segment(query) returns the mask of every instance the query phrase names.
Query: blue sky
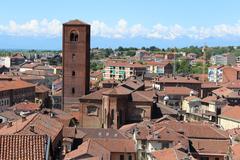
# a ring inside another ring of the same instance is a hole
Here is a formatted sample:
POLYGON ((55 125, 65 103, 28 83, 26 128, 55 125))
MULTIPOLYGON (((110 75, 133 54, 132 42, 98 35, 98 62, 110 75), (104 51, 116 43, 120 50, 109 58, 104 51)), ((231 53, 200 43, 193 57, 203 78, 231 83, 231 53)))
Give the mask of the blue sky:
POLYGON ((61 49, 61 24, 72 19, 79 19, 91 24, 92 28, 91 47, 107 47, 128 46, 138 47, 155 45, 162 48, 175 46, 182 47, 192 45, 202 45, 206 44, 214 46, 231 45, 240 45, 240 13, 239 8, 240 4, 240 0, 145 0, 54 0, 42 0, 38 1, 28 0, 9 0, 1 2, 0 9, 0 48, 5 49, 9 48, 18 49, 61 49))

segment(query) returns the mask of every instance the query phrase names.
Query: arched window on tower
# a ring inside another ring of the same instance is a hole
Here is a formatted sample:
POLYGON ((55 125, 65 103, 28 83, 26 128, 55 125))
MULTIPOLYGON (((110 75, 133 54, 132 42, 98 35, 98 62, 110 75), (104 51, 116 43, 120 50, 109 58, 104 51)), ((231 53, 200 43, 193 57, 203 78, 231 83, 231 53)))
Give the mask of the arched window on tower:
POLYGON ((70 40, 71 42, 75 42, 78 41, 78 32, 73 30, 72 32, 71 30, 70 36, 70 40))

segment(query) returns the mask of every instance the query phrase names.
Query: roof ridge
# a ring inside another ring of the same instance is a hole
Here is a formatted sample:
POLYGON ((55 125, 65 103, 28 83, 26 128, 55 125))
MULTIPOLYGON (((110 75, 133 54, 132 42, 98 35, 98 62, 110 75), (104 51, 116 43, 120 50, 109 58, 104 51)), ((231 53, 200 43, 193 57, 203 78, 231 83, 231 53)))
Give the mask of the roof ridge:
MULTIPOLYGON (((30 122, 33 122, 31 121, 37 117, 38 114, 39 116, 39 113, 35 113, 37 114, 33 115, 33 117, 31 117, 27 123, 23 126, 22 127, 22 128, 18 130, 16 129, 17 131, 15 132, 17 133, 21 132, 29 123, 30 125, 30 122)), ((16 123, 16 127, 17 129, 17 121, 16 123)), ((19 120, 18 119, 18 121, 19 121, 19 120)))

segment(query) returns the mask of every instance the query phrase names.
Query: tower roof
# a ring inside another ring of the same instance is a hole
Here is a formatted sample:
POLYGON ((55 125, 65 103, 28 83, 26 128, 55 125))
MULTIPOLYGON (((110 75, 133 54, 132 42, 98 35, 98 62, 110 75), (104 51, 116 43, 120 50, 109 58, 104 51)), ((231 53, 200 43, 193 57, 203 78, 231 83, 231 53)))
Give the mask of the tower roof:
POLYGON ((86 23, 77 19, 73 20, 71 20, 63 24, 66 25, 90 25, 86 23))

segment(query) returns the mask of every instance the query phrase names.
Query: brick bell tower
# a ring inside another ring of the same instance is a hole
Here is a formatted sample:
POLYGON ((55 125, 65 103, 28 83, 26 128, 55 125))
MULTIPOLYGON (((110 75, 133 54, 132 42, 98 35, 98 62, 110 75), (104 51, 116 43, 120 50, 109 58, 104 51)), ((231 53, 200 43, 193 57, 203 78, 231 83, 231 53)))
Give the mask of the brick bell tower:
POLYGON ((69 107, 73 106, 75 104, 79 104, 79 97, 89 93, 89 88, 90 66, 90 25, 85 23, 78 20, 73 20, 63 24, 63 104, 64 110, 69 111, 69 107))

